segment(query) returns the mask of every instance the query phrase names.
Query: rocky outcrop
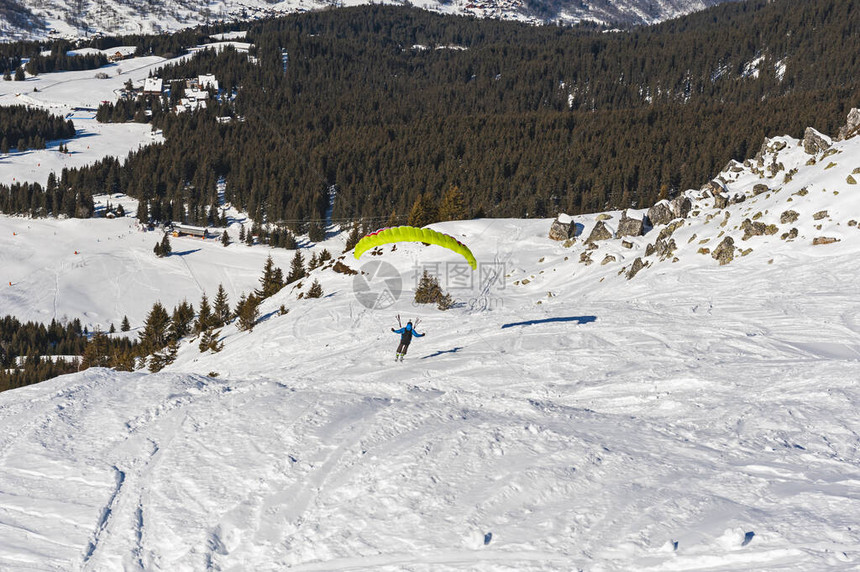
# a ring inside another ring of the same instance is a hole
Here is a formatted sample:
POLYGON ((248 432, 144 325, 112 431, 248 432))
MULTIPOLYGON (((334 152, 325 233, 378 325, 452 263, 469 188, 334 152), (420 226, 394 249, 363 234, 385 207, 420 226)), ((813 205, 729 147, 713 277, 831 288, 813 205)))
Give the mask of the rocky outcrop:
POLYGON ((776 233, 779 229, 774 225, 769 225, 759 222, 754 222, 749 219, 745 219, 740 226, 740 229, 744 231, 744 235, 741 240, 747 240, 753 236, 772 235, 776 233))
POLYGON ((687 197, 683 195, 677 197, 670 202, 669 206, 674 218, 686 218, 692 208, 692 201, 687 197))
POLYGON ((608 229, 603 221, 597 221, 586 242, 590 243, 594 243, 596 241, 605 240, 613 238, 612 232, 608 229))
POLYGON ((711 255, 714 259, 718 261, 720 265, 725 265, 729 263, 733 260, 734 252, 734 241, 731 236, 726 236, 714 250, 711 255))
POLYGON ((574 238, 575 234, 575 225, 572 220, 566 217, 559 217, 554 220, 549 231, 549 238, 553 240, 564 241, 574 238))
POLYGON ((628 280, 632 279, 640 270, 646 266, 642 259, 639 257, 637 257, 626 274, 628 280))
POLYGON ((644 229, 644 220, 641 218, 633 218, 627 216, 627 209, 622 214, 621 218, 618 224, 618 228, 616 233, 618 237, 637 236, 642 236, 644 229))
POLYGON ((767 192, 771 189, 765 184, 763 184, 759 183, 754 185, 752 191, 753 191, 753 195, 756 196, 767 192))
POLYGON ((847 117, 847 124, 839 129, 838 140, 843 140, 848 139, 856 135, 860 132, 860 109, 854 108, 850 110, 850 111, 847 117))
POLYGON ((813 245, 820 245, 831 244, 839 241, 839 239, 832 237, 815 237, 812 242, 813 245))
POLYGON ((787 210, 781 214, 780 219, 780 224, 789 224, 794 222, 798 219, 799 215, 796 211, 792 210, 787 210))
POLYGON ((649 222, 652 227, 668 223, 673 219, 673 214, 668 201, 663 200, 649 208, 647 216, 649 222))
POLYGON ((803 141, 804 150, 807 154, 814 155, 831 147, 832 143, 831 139, 825 135, 810 127, 807 127, 804 134, 803 141))

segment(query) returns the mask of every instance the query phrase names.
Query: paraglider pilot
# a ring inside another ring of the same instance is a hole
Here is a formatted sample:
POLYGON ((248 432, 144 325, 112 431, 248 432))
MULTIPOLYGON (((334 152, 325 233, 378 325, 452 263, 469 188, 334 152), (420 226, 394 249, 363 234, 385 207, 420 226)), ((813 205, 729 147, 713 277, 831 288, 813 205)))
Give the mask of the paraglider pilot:
POLYGON ((391 331, 402 336, 398 346, 395 361, 402 361, 407 352, 410 343, 413 336, 418 337, 422 337, 426 334, 421 334, 414 330, 411 320, 409 321, 406 326, 396 330, 391 327, 391 331))

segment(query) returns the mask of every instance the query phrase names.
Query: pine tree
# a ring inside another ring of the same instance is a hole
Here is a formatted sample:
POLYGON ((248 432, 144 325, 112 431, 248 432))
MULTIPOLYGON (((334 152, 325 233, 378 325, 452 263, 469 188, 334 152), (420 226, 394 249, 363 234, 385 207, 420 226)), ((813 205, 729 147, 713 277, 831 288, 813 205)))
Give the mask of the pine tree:
POLYGON ((306 276, 306 271, 305 271, 303 258, 301 252, 297 250, 295 255, 291 263, 291 268, 286 280, 286 284, 292 283, 306 276))
POLYGON ((457 186, 452 186, 445 194, 440 202, 438 216, 439 220, 446 221, 462 220, 467 218, 467 211, 463 195, 457 186))
POLYGON ((226 247, 231 243, 230 238, 228 233, 227 230, 224 230, 221 237, 221 241, 222 245, 226 247))
POLYGON ((184 300, 174 308, 169 331, 169 338, 172 340, 178 340, 188 335, 191 330, 191 326, 195 313, 192 305, 184 300))
POLYGON ((93 367, 107 367, 109 363, 108 352, 109 348, 107 335, 102 332, 98 326, 97 326, 84 351, 83 358, 81 365, 82 369, 93 367))
POLYGON ((214 300, 213 311, 213 327, 220 327, 226 324, 230 320, 231 314, 228 297, 222 283, 221 285, 220 283, 214 300))
POLYGON ((141 348, 144 354, 150 353, 164 347, 167 342, 168 329, 170 325, 170 318, 166 310, 160 302, 155 302, 145 321, 143 330, 140 334, 140 342, 141 348))
POLYGON ((438 221, 438 210, 432 197, 428 194, 422 192, 418 197, 414 203, 409 216, 407 224, 410 226, 423 227, 438 221))
POLYGON ((354 223, 351 228, 350 232, 347 238, 344 250, 344 252, 354 249, 356 245, 359 241, 361 237, 360 231, 360 227, 358 223, 354 223))
POLYGON ((248 246, 252 246, 255 244, 254 240, 254 236, 253 232, 249 231, 246 234, 245 238, 245 242, 248 246))
POLYGON ((242 224, 239 231, 239 235, 238 237, 240 242, 244 242, 246 238, 245 226, 242 224))
POLYGON ((238 302, 236 310, 238 321, 238 326, 241 331, 251 331, 259 317, 259 310, 258 306, 260 301, 254 294, 250 294, 247 298, 243 295, 238 302))
POLYGON ((161 242, 161 256, 169 256, 172 252, 172 247, 169 238, 169 234, 165 233, 161 242))
POLYGON ((439 310, 447 310, 453 306, 453 301, 450 294, 443 292, 436 277, 431 275, 425 269, 417 287, 414 298, 415 303, 425 304, 436 303, 439 310))
POLYGON ((275 267, 272 257, 269 255, 264 266, 263 273, 260 279, 261 287, 257 292, 257 296, 263 299, 270 297, 282 289, 284 285, 282 272, 279 268, 275 267))
POLYGON ((198 315, 194 327, 194 333, 199 334, 205 332, 214 324, 214 318, 212 314, 212 310, 209 303, 208 298, 204 292, 201 299, 198 315))
POLYGON ((305 296, 308 298, 319 298, 323 296, 323 291, 319 281, 315 279, 311 287, 305 296))
POLYGON ((121 330, 122 332, 126 332, 130 331, 130 323, 127 316, 124 316, 121 325, 121 330))
POLYGON ((110 324, 109 333, 112 334, 116 333, 116 329, 114 324, 112 323, 110 324))
POLYGON ((220 330, 216 331, 213 328, 205 331, 201 337, 198 348, 201 353, 210 350, 216 353, 223 349, 223 343, 219 343, 218 338, 220 335, 220 330))

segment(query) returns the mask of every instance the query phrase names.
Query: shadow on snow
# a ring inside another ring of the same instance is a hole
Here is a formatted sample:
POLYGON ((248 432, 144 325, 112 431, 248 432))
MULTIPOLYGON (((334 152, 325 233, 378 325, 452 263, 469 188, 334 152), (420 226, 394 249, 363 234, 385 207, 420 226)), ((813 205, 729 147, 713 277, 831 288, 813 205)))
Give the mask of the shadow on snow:
POLYGON ((518 326, 526 326, 540 324, 559 322, 575 322, 581 324, 585 324, 595 322, 597 318, 596 316, 569 316, 567 317, 557 317, 524 321, 520 322, 506 323, 501 326, 502 329, 518 326))

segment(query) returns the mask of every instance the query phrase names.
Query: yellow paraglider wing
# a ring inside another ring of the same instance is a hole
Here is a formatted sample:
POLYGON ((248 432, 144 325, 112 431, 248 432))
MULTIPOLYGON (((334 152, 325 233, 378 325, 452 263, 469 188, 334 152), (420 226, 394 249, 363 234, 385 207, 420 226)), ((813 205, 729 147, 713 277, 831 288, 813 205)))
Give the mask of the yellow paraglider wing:
POLYGON ((354 252, 355 259, 359 259, 362 254, 368 250, 384 244, 399 242, 420 242, 438 245, 449 249, 463 256, 473 270, 477 267, 476 260, 469 248, 451 236, 431 229, 408 226, 399 226, 379 230, 364 237, 357 243, 354 252))

